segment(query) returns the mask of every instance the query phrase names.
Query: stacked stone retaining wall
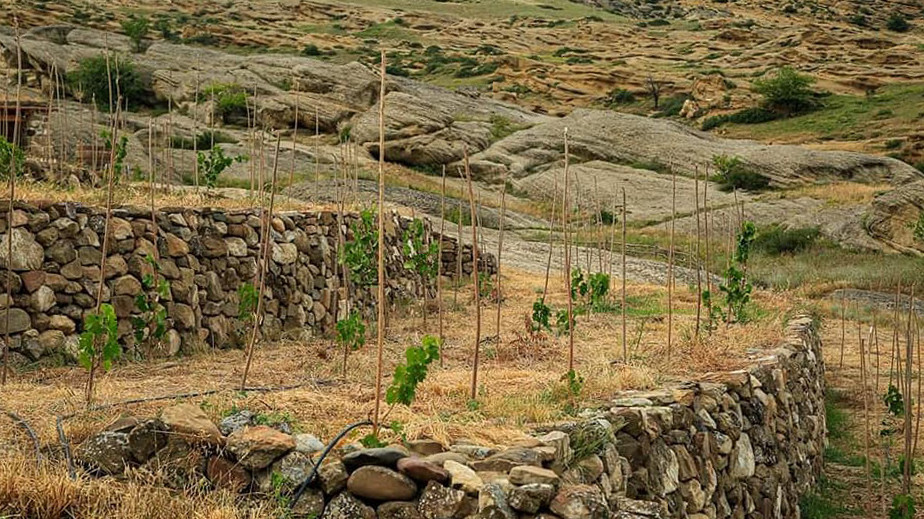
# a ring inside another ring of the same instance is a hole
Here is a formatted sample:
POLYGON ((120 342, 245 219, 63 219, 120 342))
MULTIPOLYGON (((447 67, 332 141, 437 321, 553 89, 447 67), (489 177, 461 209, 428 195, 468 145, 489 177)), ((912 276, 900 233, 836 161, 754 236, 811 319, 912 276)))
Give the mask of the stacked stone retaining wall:
MULTIPOLYGON (((152 224, 150 209, 124 206, 113 210, 101 301, 113 304, 118 317, 121 340, 130 353, 145 356, 189 352, 206 347, 224 348, 240 346, 250 325, 240 317, 240 287, 255 280, 263 225, 259 210, 236 210, 167 208, 156 211, 156 226, 152 224), (146 257, 157 257, 159 276, 169 282, 169 295, 163 302, 167 312, 167 335, 155 344, 135 344, 131 320, 140 314, 135 298, 144 291, 144 277, 154 272, 146 257)), ((9 315, 13 364, 20 364, 55 355, 71 357, 85 316, 96 308, 106 211, 73 203, 16 203, 10 227, 5 210, 0 215, 0 335, 5 334, 9 315), (12 277, 7 273, 9 237, 12 236, 12 277), (11 286, 12 304, 6 300, 6 284, 11 286)), ((308 331, 327 334, 348 306, 373 314, 375 287, 353 285, 348 295, 339 277, 336 252, 338 243, 336 212, 276 212, 272 222, 272 244, 266 278, 265 317, 261 330, 268 339, 308 331)), ((424 290, 432 293, 436 284, 405 268, 402 238, 410 220, 392 213, 386 221, 386 243, 387 299, 393 303, 414 298, 424 290)), ((444 237, 443 272, 450 276, 457 274, 459 249, 456 239, 444 237)), ((472 273, 471 247, 467 244, 461 251, 463 273, 472 273)), ((342 226, 346 241, 352 239, 352 224, 359 216, 347 213, 342 226)), ((483 253, 482 270, 495 271, 493 256, 483 253)), ((430 239, 438 239, 427 223, 430 239)))

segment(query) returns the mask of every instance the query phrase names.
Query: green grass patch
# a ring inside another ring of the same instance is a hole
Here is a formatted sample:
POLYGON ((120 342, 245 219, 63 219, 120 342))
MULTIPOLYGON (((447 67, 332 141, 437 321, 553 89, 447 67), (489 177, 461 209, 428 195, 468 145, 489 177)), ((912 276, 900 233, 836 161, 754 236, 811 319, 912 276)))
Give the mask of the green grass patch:
MULTIPOLYGON (((887 121, 892 124, 915 124, 924 112, 922 101, 924 97, 924 83, 884 86, 878 93, 868 96, 831 95, 824 99, 821 108, 807 114, 756 124, 741 125, 729 124, 729 130, 732 135, 763 139, 769 139, 795 135, 812 135, 822 138, 846 138, 857 139, 869 135, 871 123, 887 121)), ((882 127, 879 123, 874 127, 882 127)))

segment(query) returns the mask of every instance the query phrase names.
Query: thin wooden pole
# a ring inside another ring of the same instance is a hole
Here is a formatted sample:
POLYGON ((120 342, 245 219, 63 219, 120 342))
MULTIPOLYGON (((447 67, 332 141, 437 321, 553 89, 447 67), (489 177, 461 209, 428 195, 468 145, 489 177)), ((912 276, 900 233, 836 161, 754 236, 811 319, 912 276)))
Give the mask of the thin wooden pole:
POLYGON ((443 241, 445 233, 445 216, 446 180, 446 168, 443 164, 441 175, 441 192, 440 215, 440 229, 438 239, 437 272, 438 325, 439 338, 440 366, 444 368, 444 357, 443 353, 445 340, 443 322, 443 304, 442 285, 443 241))
POLYGON ((547 261, 542 301, 544 305, 548 294, 548 290, 551 266, 551 261, 554 248, 553 242, 554 230, 555 206, 556 206, 558 183, 558 179, 557 175, 553 175, 553 187, 552 198, 549 221, 549 234, 548 245, 549 249, 547 261))
POLYGON ((292 145, 291 153, 292 151, 288 184, 290 187, 294 182, 294 178, 296 155, 296 144, 298 132, 299 114, 299 89, 298 78, 295 81, 295 105, 294 126, 291 147, 292 145))
POLYGON ((842 332, 841 336, 840 359, 839 368, 843 370, 844 362, 844 358, 846 338, 846 315, 848 302, 847 301, 846 291, 842 298, 842 311, 841 316, 842 332))
MULTIPOLYGON (((13 220, 15 193, 16 162, 13 157, 10 158, 9 185, 10 195, 7 216, 7 272, 6 287, 7 305, 5 329, 5 340, 2 355, 3 366, 0 370, 0 385, 5 385, 7 379, 8 363, 8 353, 11 342, 10 330, 11 326, 11 316, 13 305, 12 292, 11 288, 13 283, 13 220)), ((17 82, 13 129, 13 146, 18 146, 20 130, 22 71, 22 54, 18 20, 14 17, 14 25, 16 33, 17 57, 17 82)), ((103 255, 105 258, 105 248, 103 255)))
MULTIPOLYGON (((386 304, 385 297, 385 253, 384 230, 385 209, 384 202, 385 180, 384 164, 385 156, 385 138, 384 134, 386 63, 385 51, 383 49, 380 54, 379 128, 378 195, 378 249, 377 253, 378 267, 377 308, 377 350, 376 383, 373 422, 373 435, 378 433, 379 427, 384 359, 385 309, 386 304)), ((316 184, 318 180, 318 169, 317 136, 318 130, 316 109, 316 184)))
POLYGON ((626 262, 627 250, 627 211, 626 192, 624 186, 622 189, 622 278, 621 282, 622 310, 622 338, 623 362, 628 364, 627 333, 627 296, 626 292, 627 276, 626 262))
MULTIPOLYGON (((317 190, 320 180, 320 165, 319 161, 320 153, 319 147, 320 145, 319 122, 319 111, 316 103, 315 108, 315 178, 315 185, 317 190)), ((384 76, 383 76, 380 96, 381 94, 380 105, 380 116, 384 118, 384 76)), ((380 157, 384 155, 384 146, 380 150, 380 157)), ((384 142, 381 138, 379 142, 384 142)))
MULTIPOLYGON (((865 473, 867 489, 867 495, 872 496, 872 479, 870 461, 870 426, 869 422, 870 418, 868 398, 867 367, 864 345, 864 339, 860 336, 861 376, 861 381, 864 412, 864 439, 865 461, 865 473)), ((870 339, 872 339, 872 328, 870 331, 870 339)), ((868 512, 870 507, 865 506, 868 512)))
POLYGON ((272 227, 278 167, 278 160, 281 138, 281 134, 277 132, 271 186, 269 211, 264 220, 262 231, 263 235, 263 241, 262 260, 259 266, 260 281, 258 293, 258 300, 251 337, 248 347, 245 367, 241 381, 240 390, 244 392, 255 349, 256 341, 263 315, 264 297, 266 282, 266 273, 271 255, 271 249, 273 248, 272 227))
POLYGON ((903 493, 909 494, 911 485, 911 466, 914 462, 912 458, 912 416, 914 413, 914 407, 909 398, 912 393, 913 351, 914 345, 912 329, 912 317, 914 310, 915 286, 912 284, 908 315, 908 320, 906 337, 905 388, 904 390, 906 405, 904 417, 904 438, 905 442, 904 457, 905 459, 903 477, 903 493))
POLYGON ((569 344, 568 367, 569 373, 574 371, 574 330, 573 297, 570 285, 571 258, 570 243, 571 239, 570 232, 570 218, 568 214, 570 209, 569 190, 569 169, 570 157, 568 129, 566 126, 563 133, 564 143, 564 196, 563 200, 565 205, 563 213, 564 239, 566 251, 565 256, 565 267, 567 283, 568 305, 568 326, 569 344))
POLYGON ((500 345, 501 333, 501 316, 502 294, 501 283, 502 285, 501 271, 503 244, 506 203, 506 188, 507 176, 505 173, 503 182, 501 203, 501 207, 499 227, 499 236, 497 254, 496 287, 497 302, 496 309, 496 335, 498 343, 500 345))
POLYGON ((670 361, 672 351, 673 309, 673 291, 674 281, 673 276, 674 254, 675 227, 676 217, 676 174, 671 164, 672 188, 672 203, 669 250, 668 275, 668 320, 667 343, 667 360, 670 361))
POLYGON ((472 224, 472 251, 473 262, 472 277, 476 318, 476 324, 474 342, 473 369, 470 396, 471 400, 475 400, 477 396, 478 373, 480 352, 481 328, 481 320, 479 274, 479 263, 478 222, 475 207, 474 193, 472 185, 472 176, 469 164, 467 149, 464 149, 464 156, 465 174, 468 188, 470 209, 472 224))
POLYGON ((697 276, 697 300, 695 330, 695 339, 698 343, 700 336, 702 301, 702 276, 701 253, 701 242, 700 238, 701 232, 699 198, 699 169, 697 165, 694 175, 695 190, 694 194, 695 204, 696 234, 695 259, 695 264, 697 276))
POLYGON ((462 264, 463 242, 462 227, 463 209, 462 202, 461 199, 458 203, 457 220, 457 246, 456 263, 457 269, 455 287, 453 298, 453 305, 455 308, 458 304, 458 295, 461 286, 463 273, 462 264))
POLYGON ((704 250, 705 254, 704 265, 704 269, 706 277, 706 286, 711 295, 713 295, 712 288, 712 277, 710 274, 710 251, 709 222, 708 189, 709 169, 708 171, 708 164, 705 168, 703 182, 703 211, 704 233, 704 250))

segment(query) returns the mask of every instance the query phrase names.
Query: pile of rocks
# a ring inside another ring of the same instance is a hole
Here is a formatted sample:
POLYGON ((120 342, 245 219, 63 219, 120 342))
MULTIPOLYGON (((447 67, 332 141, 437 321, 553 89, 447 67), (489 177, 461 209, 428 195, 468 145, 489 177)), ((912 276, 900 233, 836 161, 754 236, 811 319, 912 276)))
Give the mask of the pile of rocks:
MULTIPOLYGON (((512 445, 493 447, 460 440, 449 446, 430 440, 417 440, 382 448, 365 449, 356 444, 342 446, 319 466, 317 480, 293 509, 296 516, 332 519, 461 519, 471 517, 503 519, 530 517, 580 519, 679 517, 694 519, 763 519, 799 517, 798 501, 820 476, 826 429, 824 413, 824 371, 820 340, 811 318, 801 318, 791 321, 785 341, 772 351, 755 352, 753 369, 713 375, 706 381, 681 384, 654 391, 621 393, 603 408, 584 411, 581 419, 544 428, 512 445)), ((198 407, 186 403, 165 409, 157 419, 142 421, 122 419, 78 447, 78 459, 93 472, 118 475, 128 467, 165 474, 180 486, 202 481, 230 491, 286 495, 294 491, 312 469, 324 445, 313 436, 260 425, 254 415, 243 410, 214 425, 198 407)))
MULTIPOLYGON (((257 269, 263 222, 258 211, 169 208, 157 212, 154 226, 149 209, 126 206, 113 211, 101 299, 112 304, 119 319, 120 339, 129 351, 135 346, 130 319, 140 313, 135 300, 145 289, 141 281, 154 270, 145 257, 156 256, 161 277, 169 282, 169 297, 163 303, 167 312, 167 336, 155 351, 136 351, 139 355, 168 354, 205 347, 234 347, 240 345, 248 327, 239 320, 239 288, 253 282, 257 269)), ((48 354, 72 357, 85 315, 95 309, 99 286, 105 211, 70 203, 29 204, 18 202, 9 223, 5 211, 0 216, 0 335, 6 332, 8 315, 13 363, 35 361, 48 354), (10 303, 4 295, 8 284, 13 295, 10 303), (12 239, 12 260, 6 256, 12 239)), ((336 214, 331 212, 277 212, 272 222, 272 248, 266 281, 265 319, 261 328, 265 337, 276 338, 282 333, 329 332, 346 307, 347 295, 337 274, 336 248, 338 243, 336 214)), ((411 299, 424 290, 433 291, 435 283, 406 268, 401 238, 410 221, 394 214, 386 222, 387 297, 391 300, 411 299)), ((460 253, 464 272, 472 272, 471 246, 459 250, 455 239, 444 236, 443 272, 454 276, 460 253)), ((372 313, 375 287, 354 287, 349 296, 351 306, 372 313)), ((355 215, 346 215, 342 229, 349 241, 355 215)), ((493 257, 485 253, 482 269, 494 272, 493 257)))

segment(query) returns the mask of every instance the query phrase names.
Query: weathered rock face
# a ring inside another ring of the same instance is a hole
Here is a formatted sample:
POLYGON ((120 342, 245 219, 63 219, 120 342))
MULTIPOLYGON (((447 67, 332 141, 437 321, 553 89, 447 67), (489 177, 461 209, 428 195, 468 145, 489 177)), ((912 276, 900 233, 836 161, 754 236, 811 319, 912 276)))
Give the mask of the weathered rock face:
POLYGON ((874 238, 885 244, 890 248, 903 252, 924 253, 924 242, 914 237, 914 231, 915 225, 924 212, 924 180, 903 185, 878 196, 872 202, 863 220, 865 229, 874 238))
POLYGON ((497 142, 484 151, 471 157, 471 167, 474 175, 484 177, 499 177, 508 173, 518 179, 557 165, 563 160, 563 131, 568 128, 572 160, 588 161, 595 160, 618 164, 645 162, 666 165, 671 161, 678 172, 693 175, 695 167, 711 163, 713 156, 724 154, 739 157, 747 168, 770 178, 774 186, 791 186, 827 179, 888 182, 902 184, 921 178, 924 174, 898 160, 854 153, 817 151, 795 146, 766 145, 751 141, 722 139, 672 121, 655 119, 610 111, 577 109, 568 116, 521 131, 497 142))
MULTIPOLYGON (((228 348, 240 346, 249 328, 239 321, 240 288, 255 277, 263 224, 255 212, 168 209, 156 214, 156 233, 148 210, 127 207, 115 209, 110 231, 110 243, 104 275, 103 302, 112 304, 120 321, 119 338, 125 348, 141 355, 173 355, 206 347, 228 348), (130 320, 141 315, 135 298, 147 291, 141 280, 154 270, 146 258, 157 251, 160 274, 169 284, 169 296, 162 300, 167 312, 166 337, 160 344, 137 344, 130 320)), ((101 210, 66 203, 35 206, 18 202, 13 215, 13 273, 1 267, 3 279, 11 275, 13 308, 0 308, 0 333, 6 332, 8 311, 16 351, 34 361, 46 356, 74 357, 65 345, 79 333, 86 314, 95 310, 105 217, 101 210)), ((330 331, 347 302, 335 272, 337 233, 336 215, 328 212, 312 213, 278 213, 273 222, 273 247, 268 271, 263 334, 272 339, 284 331, 330 331)), ((392 298, 434 290, 435 285, 405 267, 399 242, 409 221, 393 214, 386 227, 388 281, 386 296, 392 298)), ((459 250, 455 239, 444 237, 443 271, 455 275, 457 258, 462 255, 463 273, 471 273, 471 246, 459 250)), ((351 307, 370 311, 376 287, 360 287, 350 292, 351 307)), ((351 225, 356 215, 345 215, 346 240, 352 239, 351 225)), ((480 263, 486 270, 493 270, 493 256, 486 254, 480 263)), ((0 229, 6 228, 6 211, 0 218, 0 229)), ((0 263, 4 262, 6 246, 0 247, 0 263)), ((11 235, 0 232, 0 242, 11 235)))

